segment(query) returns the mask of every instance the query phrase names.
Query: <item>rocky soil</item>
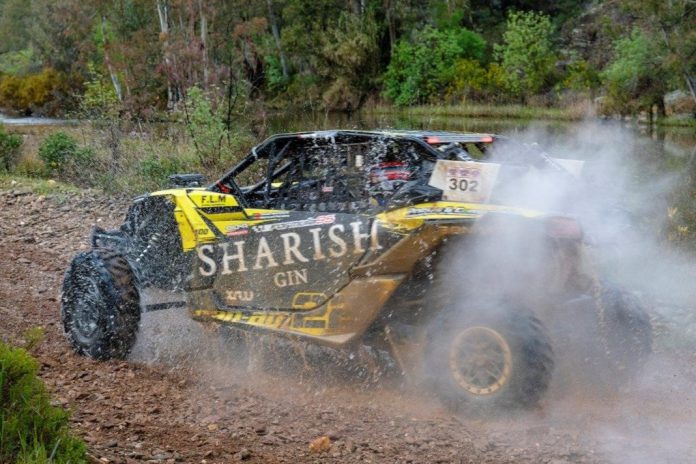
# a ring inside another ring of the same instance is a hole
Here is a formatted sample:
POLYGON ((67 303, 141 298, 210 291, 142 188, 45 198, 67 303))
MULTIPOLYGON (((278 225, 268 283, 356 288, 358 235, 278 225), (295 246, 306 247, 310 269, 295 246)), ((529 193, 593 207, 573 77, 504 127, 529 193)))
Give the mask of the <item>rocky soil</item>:
POLYGON ((319 381, 310 375, 292 376, 252 371, 231 367, 209 333, 175 311, 145 315, 139 341, 129 362, 97 362, 73 354, 63 334, 59 315, 60 284, 71 255, 87 247, 91 226, 114 227, 122 221, 128 202, 92 192, 39 196, 20 186, 0 193, 0 338, 20 345, 28 328, 43 327, 46 337, 32 352, 41 361, 41 375, 56 402, 72 410, 72 424, 76 433, 87 441, 92 462, 107 463, 162 462, 208 463, 247 462, 282 462, 523 463, 684 462, 696 460, 696 399, 692 393, 695 377, 693 356, 685 361, 660 352, 649 364, 647 374, 628 390, 611 394, 595 391, 586 384, 558 380, 545 403, 538 410, 509 417, 484 419, 453 415, 426 393, 395 387, 319 381))

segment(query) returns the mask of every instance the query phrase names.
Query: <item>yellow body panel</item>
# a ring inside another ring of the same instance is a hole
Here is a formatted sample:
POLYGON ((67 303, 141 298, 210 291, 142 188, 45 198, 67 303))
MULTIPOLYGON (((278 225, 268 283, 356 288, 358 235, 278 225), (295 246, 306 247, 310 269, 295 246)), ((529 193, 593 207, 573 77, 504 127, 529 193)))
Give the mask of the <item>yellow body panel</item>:
MULTIPOLYGON (((466 233, 471 225, 460 221, 480 218, 488 213, 509 214, 530 218, 543 216, 541 212, 497 205, 464 203, 448 201, 439 201, 408 206, 377 214, 375 218, 380 227, 391 229, 405 238, 370 262, 352 267, 350 283, 333 295, 325 295, 320 292, 299 292, 293 297, 292 308, 285 310, 271 310, 244 308, 219 309, 211 296, 212 288, 193 292, 196 296, 189 301, 191 313, 195 318, 264 329, 292 336, 307 337, 331 346, 339 346, 349 342, 364 331, 377 316, 380 310, 420 258, 434 249, 446 236, 466 233)), ((212 193, 203 189, 173 189, 156 192, 151 195, 171 197, 175 203, 175 214, 184 251, 190 251, 201 245, 248 233, 248 228, 256 224, 289 217, 286 211, 242 208, 233 195, 212 193)))

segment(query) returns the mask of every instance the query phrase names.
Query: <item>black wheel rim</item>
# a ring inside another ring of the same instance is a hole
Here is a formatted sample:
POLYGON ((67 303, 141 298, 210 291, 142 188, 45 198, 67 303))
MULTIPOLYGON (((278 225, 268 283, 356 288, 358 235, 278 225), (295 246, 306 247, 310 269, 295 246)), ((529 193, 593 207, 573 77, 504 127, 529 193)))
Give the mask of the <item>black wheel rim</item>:
POLYGON ((97 282, 92 279, 85 278, 81 283, 74 302, 73 310, 73 326, 80 341, 87 341, 93 339, 99 328, 99 308, 102 304, 102 293, 97 282))

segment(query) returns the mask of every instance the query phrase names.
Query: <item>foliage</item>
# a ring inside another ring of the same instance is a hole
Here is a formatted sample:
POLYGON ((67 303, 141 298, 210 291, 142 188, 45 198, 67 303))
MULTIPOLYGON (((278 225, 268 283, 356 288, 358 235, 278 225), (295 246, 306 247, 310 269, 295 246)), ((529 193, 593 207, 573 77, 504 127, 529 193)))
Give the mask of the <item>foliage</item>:
MULTIPOLYGON (((609 93, 615 107, 629 113, 646 104, 598 76, 608 63, 610 46, 617 39, 630 39, 634 28, 647 39, 660 71, 652 83, 640 83, 654 103, 664 91, 686 90, 696 102, 696 11, 691 0, 654 1, 632 0, 581 2, 570 0, 511 0, 503 2, 474 2, 463 0, 401 0, 397 1, 283 0, 130 1, 108 2, 93 0, 0 0, 0 74, 0 108, 5 111, 48 114, 72 112, 79 102, 81 113, 105 126, 114 166, 121 154, 123 120, 147 121, 169 117, 162 113, 180 109, 192 87, 200 88, 211 100, 213 109, 227 106, 228 96, 240 90, 257 105, 351 111, 381 96, 399 105, 463 99, 526 102, 538 101, 559 95, 586 98, 597 93, 609 93)), ((224 114, 225 127, 229 126, 229 115, 224 114)), ((222 144, 221 157, 229 152, 222 144)))
POLYGON ((581 59, 577 59, 569 63, 566 75, 562 82, 561 88, 579 91, 584 91, 594 89, 598 87, 600 83, 600 79, 598 71, 594 69, 592 65, 586 61, 581 59))
POLYGON ((0 462, 35 463, 51 462, 56 463, 77 463, 86 462, 86 449, 83 442, 69 434, 67 413, 59 408, 51 406, 49 397, 44 386, 37 377, 38 365, 23 349, 11 348, 0 341, 0 462))
POLYGON ((79 147, 75 139, 64 132, 59 131, 48 135, 39 148, 38 154, 40 159, 43 161, 49 173, 64 176, 69 174, 69 167, 77 168, 84 167, 89 168, 90 163, 94 157, 93 151, 87 147, 79 147))
POLYGON ((320 70, 329 81, 334 80, 323 96, 324 106, 328 109, 337 109, 350 111, 358 108, 365 94, 371 86, 371 77, 376 75, 376 67, 375 58, 377 51, 377 24, 372 13, 360 16, 344 12, 339 19, 338 26, 328 34, 324 35, 324 44, 321 52, 325 62, 320 70))
POLYGON ((614 47, 614 58, 607 68, 601 73, 601 77, 606 87, 609 100, 607 107, 623 114, 638 110, 645 107, 649 107, 656 103, 660 104, 665 88, 665 75, 661 71, 659 59, 655 49, 655 45, 645 34, 635 29, 630 36, 617 40, 614 47))
POLYGON ((113 88, 105 79, 103 75, 99 72, 94 64, 90 63, 88 66, 89 77, 84 86, 84 92, 80 99, 80 109, 83 116, 92 119, 106 119, 118 117, 119 107, 119 101, 113 88))
POLYGON ((660 75, 657 79, 671 80, 671 90, 681 86, 690 92, 692 100, 696 103, 696 9, 692 0, 652 1, 643 1, 623 0, 619 3, 635 18, 635 22, 640 31, 650 42, 651 48, 656 54, 655 63, 659 65, 660 75))
POLYGON ((139 163, 140 171, 143 177, 155 188, 160 188, 167 185, 169 176, 176 173, 186 172, 186 164, 183 159, 175 157, 161 157, 151 154, 139 163))
POLYGON ((549 87, 556 55, 552 42, 553 28, 550 18, 545 15, 531 11, 529 12, 511 12, 508 16, 502 45, 496 45, 494 49, 506 76, 506 88, 515 96, 522 98, 528 95, 536 94, 549 87))
POLYGON ((219 164, 228 134, 228 129, 225 125, 224 116, 221 105, 214 107, 215 101, 199 87, 195 86, 189 89, 184 108, 185 121, 192 138, 200 164, 207 168, 213 167, 219 164))
POLYGON ((19 159, 22 142, 22 138, 21 135, 7 133, 2 125, 0 125, 0 169, 9 172, 16 166, 19 159))
POLYGON ((285 89, 287 85, 287 79, 283 76, 280 59, 273 55, 266 55, 264 58, 266 81, 266 85, 271 94, 275 94, 285 89))
POLYGON ((505 76, 500 66, 496 63, 491 63, 486 67, 476 60, 461 59, 457 61, 454 67, 454 78, 450 84, 448 92, 451 99, 460 100, 465 100, 469 98, 476 100, 483 100, 496 101, 505 90, 505 76))
MULTIPOLYGON (((32 48, 26 48, 14 51, 10 51, 0 54, 0 73, 16 75, 24 75, 36 71, 37 65, 35 54, 32 48)), ((37 67, 40 68, 40 62, 37 67)))
POLYGON ((431 101, 441 94, 456 77, 455 65, 460 59, 478 60, 482 58, 486 43, 481 36, 466 29, 454 30, 456 29, 440 30, 427 27, 417 34, 413 42, 403 40, 397 43, 384 77, 384 95, 400 106, 431 101))
POLYGON ((57 95, 69 92, 69 86, 64 75, 51 68, 44 68, 41 72, 25 76, 5 75, 0 75, 0 107, 8 108, 21 113, 29 113, 42 108, 51 113, 51 109, 45 109, 55 99, 57 95))

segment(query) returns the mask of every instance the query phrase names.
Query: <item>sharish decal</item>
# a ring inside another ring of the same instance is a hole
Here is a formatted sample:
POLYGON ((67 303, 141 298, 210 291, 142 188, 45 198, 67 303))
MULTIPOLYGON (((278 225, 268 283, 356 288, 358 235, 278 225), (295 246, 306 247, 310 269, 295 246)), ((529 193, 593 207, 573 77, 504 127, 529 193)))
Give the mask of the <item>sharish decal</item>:
POLYGON ((366 224, 359 220, 348 224, 334 224, 327 227, 316 227, 296 232, 288 232, 271 236, 260 235, 257 240, 239 240, 200 245, 197 249, 197 255, 199 260, 198 273, 205 278, 218 274, 225 275, 252 270, 260 270, 343 257, 349 254, 362 255, 368 248, 372 251, 379 249, 377 230, 374 226, 370 232, 365 231, 366 224))

